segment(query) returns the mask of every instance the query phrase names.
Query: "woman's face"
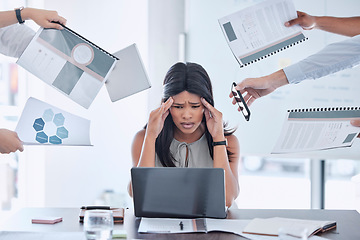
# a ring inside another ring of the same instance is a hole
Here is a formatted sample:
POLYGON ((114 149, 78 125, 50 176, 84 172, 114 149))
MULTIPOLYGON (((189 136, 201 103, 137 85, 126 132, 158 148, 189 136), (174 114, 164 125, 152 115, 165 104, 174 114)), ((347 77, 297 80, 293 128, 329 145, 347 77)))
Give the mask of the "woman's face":
POLYGON ((184 91, 172 97, 174 101, 170 109, 170 113, 172 117, 174 123, 178 129, 182 132, 186 134, 190 134, 195 132, 201 124, 204 114, 204 107, 201 102, 200 96, 184 91))

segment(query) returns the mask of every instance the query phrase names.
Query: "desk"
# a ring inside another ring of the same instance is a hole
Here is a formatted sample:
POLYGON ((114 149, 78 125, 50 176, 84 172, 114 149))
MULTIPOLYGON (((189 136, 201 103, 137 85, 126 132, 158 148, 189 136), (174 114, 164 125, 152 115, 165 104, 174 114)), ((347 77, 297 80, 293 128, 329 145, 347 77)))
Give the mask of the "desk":
MULTIPOLYGON (((322 234, 322 236, 334 240, 360 239, 360 214, 353 210, 273 210, 231 209, 228 214, 228 219, 251 219, 257 217, 263 218, 272 217, 283 217, 304 219, 325 220, 336 220, 338 229, 322 234)), ((76 232, 83 231, 82 225, 78 220, 79 209, 73 208, 24 208, 13 215, 10 219, 0 226, 0 231, 20 231, 43 232, 76 232), (31 224, 31 217, 42 215, 53 216, 62 216, 64 221, 53 225, 37 224, 31 224)), ((132 210, 126 210, 125 215, 125 224, 115 224, 115 229, 124 229, 127 231, 128 239, 172 239, 176 240, 189 239, 203 239, 212 240, 223 239, 228 240, 245 239, 234 234, 215 232, 210 233, 182 234, 140 234, 136 232, 140 222, 140 219, 135 218, 132 210)))

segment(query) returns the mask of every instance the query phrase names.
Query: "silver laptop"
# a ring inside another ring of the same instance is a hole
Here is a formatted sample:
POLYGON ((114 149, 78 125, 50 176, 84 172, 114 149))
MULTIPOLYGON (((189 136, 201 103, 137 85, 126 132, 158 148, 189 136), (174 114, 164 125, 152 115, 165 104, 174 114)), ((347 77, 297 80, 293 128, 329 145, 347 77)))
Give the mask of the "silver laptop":
POLYGON ((106 83, 107 90, 109 94, 111 101, 114 102, 136 93, 142 91, 151 87, 146 71, 135 43, 113 54, 115 56, 119 58, 117 62, 106 83))
POLYGON ((177 218, 225 218, 227 214, 225 202, 224 170, 220 168, 172 168, 132 168, 131 173, 133 196, 135 217, 177 218))

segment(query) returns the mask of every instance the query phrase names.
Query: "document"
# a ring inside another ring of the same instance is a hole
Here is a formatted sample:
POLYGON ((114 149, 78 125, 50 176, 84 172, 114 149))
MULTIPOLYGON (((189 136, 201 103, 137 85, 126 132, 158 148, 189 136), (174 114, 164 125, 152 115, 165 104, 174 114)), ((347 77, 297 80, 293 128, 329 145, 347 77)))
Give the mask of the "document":
POLYGON ((66 145, 87 146, 91 146, 90 137, 90 121, 88 120, 72 114, 46 103, 32 97, 28 99, 18 123, 15 131, 16 131, 20 139, 24 145, 66 145))
POLYGON ((250 221, 247 226, 243 229, 243 233, 263 235, 274 236, 278 236, 281 229, 286 229, 287 233, 293 236, 301 238, 305 229, 306 238, 319 232, 324 232, 336 228, 336 221, 322 221, 312 220, 296 219, 275 217, 273 218, 268 218, 264 219, 260 218, 256 218, 250 221))
MULTIPOLYGON (((271 239, 278 240, 280 239, 275 235, 271 236, 267 235, 257 235, 250 233, 244 233, 246 227, 251 227, 250 223, 256 220, 240 219, 212 219, 208 218, 190 219, 159 218, 146 218, 142 217, 138 230, 139 233, 184 233, 194 233, 196 232, 201 233, 206 233, 210 232, 215 231, 225 232, 235 234, 244 237, 248 239, 257 240, 267 240, 271 239)), ((317 226, 320 225, 317 223, 329 223, 324 221, 301 220, 297 221, 297 219, 290 219, 290 221, 295 220, 298 222, 306 221, 308 225, 312 223, 317 226)), ((315 236, 311 236, 308 240, 326 240, 326 238, 315 236)), ((279 219, 279 221, 285 220, 281 218, 273 218, 275 219, 279 219)), ((300 239, 298 238, 294 238, 294 240, 300 239)), ((287 238, 288 240, 293 239, 291 238, 287 238)))
POLYGON ((84 38, 67 27, 61 30, 40 28, 28 46, 18 60, 17 63, 31 73, 46 83, 55 88, 65 95, 85 108, 89 108, 94 99, 110 74, 115 65, 117 58, 84 38))
POLYGON ((136 44, 133 44, 121 50, 112 54, 120 59, 116 64, 111 74, 106 82, 106 87, 109 95, 112 102, 114 102, 149 88, 151 87, 146 71, 138 50, 136 44))
POLYGON ((284 23, 292 19, 297 18, 297 13, 292 0, 267 0, 255 5, 239 11, 219 19, 219 23, 228 44, 231 50, 241 67, 248 65, 270 56, 282 50, 292 46, 307 39, 303 33, 302 28, 298 25, 290 27, 285 27, 284 23))
POLYGON ((273 153, 293 153, 300 152, 321 150, 344 147, 350 147, 360 132, 360 128, 351 125, 350 120, 360 117, 360 107, 345 107, 343 108, 331 108, 309 109, 298 109, 288 111, 287 118, 284 124, 279 138, 272 152, 273 153))
POLYGON ((205 233, 213 231, 219 231, 233 233, 242 236, 242 230, 251 220, 225 219, 212 219, 208 218, 188 219, 162 218, 142 218, 139 227, 138 232, 143 233, 180 233, 203 232, 205 233))

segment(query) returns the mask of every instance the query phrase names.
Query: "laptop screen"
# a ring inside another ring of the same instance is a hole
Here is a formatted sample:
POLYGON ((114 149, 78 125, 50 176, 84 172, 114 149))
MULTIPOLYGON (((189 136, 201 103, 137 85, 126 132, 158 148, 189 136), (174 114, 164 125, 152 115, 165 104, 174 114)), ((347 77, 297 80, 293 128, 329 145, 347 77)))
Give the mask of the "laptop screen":
POLYGON ((220 168, 132 168, 131 173, 133 194, 134 208, 136 217, 158 217, 195 218, 199 217, 216 218, 226 218, 224 175, 224 170, 220 168))

